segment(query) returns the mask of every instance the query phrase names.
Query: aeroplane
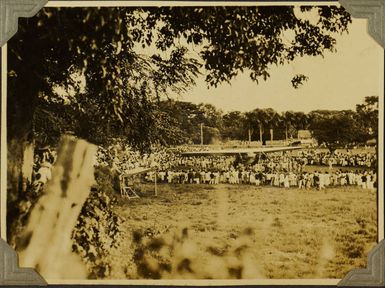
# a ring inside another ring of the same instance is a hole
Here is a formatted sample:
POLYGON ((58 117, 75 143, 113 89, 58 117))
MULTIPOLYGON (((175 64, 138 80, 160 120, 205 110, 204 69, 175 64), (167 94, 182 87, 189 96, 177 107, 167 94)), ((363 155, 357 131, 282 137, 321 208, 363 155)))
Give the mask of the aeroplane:
POLYGON ((266 153, 280 152, 284 152, 302 149, 302 146, 286 146, 282 147, 273 147, 251 148, 241 148, 227 149, 223 149, 204 151, 198 151, 184 152, 180 155, 185 157, 204 156, 209 156, 213 155, 220 156, 236 156, 236 162, 241 162, 245 164, 253 164, 257 163, 262 155, 266 156, 266 153))

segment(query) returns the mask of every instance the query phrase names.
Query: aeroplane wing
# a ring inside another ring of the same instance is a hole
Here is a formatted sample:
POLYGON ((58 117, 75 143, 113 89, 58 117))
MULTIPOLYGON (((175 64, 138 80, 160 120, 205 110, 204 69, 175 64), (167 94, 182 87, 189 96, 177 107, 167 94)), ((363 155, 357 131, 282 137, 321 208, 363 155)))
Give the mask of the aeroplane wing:
POLYGON ((257 148, 235 149, 211 150, 212 151, 194 151, 181 153, 182 156, 200 156, 219 155, 217 156, 224 155, 240 155, 244 154, 248 155, 262 153, 268 153, 275 152, 288 151, 302 149, 301 147, 290 147, 286 146, 284 147, 269 147, 257 148))
POLYGON ((125 173, 123 173, 127 176, 134 176, 139 174, 143 174, 154 170, 153 168, 144 168, 141 167, 137 168, 130 170, 125 173))

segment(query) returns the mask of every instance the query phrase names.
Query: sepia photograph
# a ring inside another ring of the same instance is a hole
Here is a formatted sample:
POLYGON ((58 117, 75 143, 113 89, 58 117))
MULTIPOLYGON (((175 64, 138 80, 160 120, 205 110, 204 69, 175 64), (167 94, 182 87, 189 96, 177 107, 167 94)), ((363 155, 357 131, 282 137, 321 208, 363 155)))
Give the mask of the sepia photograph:
POLYGON ((19 19, 18 33, 2 47, 3 71, 6 76, 6 108, 6 155, 1 155, 6 167, 6 191, 1 191, 2 209, 6 208, 6 221, 2 221, 2 237, 18 253, 20 267, 32 267, 48 281, 69 280, 127 281, 148 280, 219 280, 297 280, 323 279, 338 282, 351 270, 368 266, 368 254, 383 238, 383 203, 383 171, 381 165, 383 138, 384 49, 368 34, 368 20, 354 18, 340 4, 262 3, 217 4, 149 2, 144 5, 103 5, 103 1, 79 5, 63 2, 50 2, 33 17, 19 19))

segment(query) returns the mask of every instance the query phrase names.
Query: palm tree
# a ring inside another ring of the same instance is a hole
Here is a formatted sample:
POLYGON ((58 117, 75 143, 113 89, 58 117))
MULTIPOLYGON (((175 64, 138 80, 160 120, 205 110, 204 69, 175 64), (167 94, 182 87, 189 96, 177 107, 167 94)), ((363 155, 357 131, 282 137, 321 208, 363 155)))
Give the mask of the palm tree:
POLYGON ((263 139, 264 129, 267 123, 268 117, 268 116, 265 110, 257 108, 258 109, 253 110, 253 113, 255 117, 255 121, 258 125, 259 131, 259 140, 262 144, 263 143, 263 139))
MULTIPOLYGON (((293 124, 295 121, 296 120, 295 115, 296 115, 295 112, 289 111, 283 112, 281 118, 285 125, 285 136, 286 142, 288 142, 289 136, 289 129, 290 131, 293 127, 293 124)), ((292 133, 290 133, 290 137, 292 137, 292 133)))
POLYGON ((257 124, 259 132, 259 141, 263 144, 263 136, 266 128, 270 128, 270 140, 273 141, 274 137, 274 128, 278 127, 282 123, 280 115, 276 111, 271 108, 265 109, 256 108, 253 111, 245 113, 245 126, 248 130, 249 137, 249 141, 251 141, 254 130, 255 125, 257 124))
POLYGON ((271 108, 269 108, 264 110, 266 114, 266 123, 270 129, 270 141, 273 141, 274 139, 274 128, 278 127, 279 126, 281 122, 281 118, 279 114, 273 109, 271 108))
POLYGON ((254 128, 254 124, 256 120, 256 119, 254 111, 250 111, 252 112, 247 112, 246 111, 244 120, 245 122, 245 128, 247 128, 248 134, 248 140, 250 143, 252 139, 252 135, 254 131, 253 126, 254 128))

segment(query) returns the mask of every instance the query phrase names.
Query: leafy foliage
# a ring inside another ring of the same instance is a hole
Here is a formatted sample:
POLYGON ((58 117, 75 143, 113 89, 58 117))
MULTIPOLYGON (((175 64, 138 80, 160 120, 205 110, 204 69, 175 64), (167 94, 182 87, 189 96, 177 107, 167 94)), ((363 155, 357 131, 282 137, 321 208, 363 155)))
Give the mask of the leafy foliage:
POLYGON ((378 113, 378 97, 367 97, 364 103, 357 105, 357 111, 348 110, 344 111, 316 110, 309 113, 290 111, 279 113, 272 108, 263 109, 257 108, 248 112, 235 111, 224 114, 210 105, 197 105, 192 103, 169 100, 160 102, 157 120, 157 133, 163 135, 161 143, 165 145, 199 143, 201 142, 200 125, 203 124, 204 144, 210 144, 216 139, 229 140, 254 141, 258 140, 262 142, 270 140, 273 135, 273 140, 285 140, 296 138, 299 130, 311 130, 320 144, 327 143, 334 147, 342 147, 346 145, 365 144, 366 141, 377 137, 378 113))
POLYGON ((111 269, 110 264, 104 262, 105 257, 114 246, 118 245, 116 239, 120 232, 120 224, 122 219, 113 212, 112 208, 116 200, 113 195, 114 187, 113 189, 114 177, 108 168, 102 168, 98 167, 95 173, 97 185, 92 191, 83 208, 76 227, 73 232, 73 251, 81 255, 87 266, 89 273, 89 278, 94 279, 108 277, 111 269))
POLYGON ((310 126, 310 131, 311 129, 313 135, 317 140, 319 144, 325 144, 331 152, 334 152, 337 148, 344 147, 347 145, 351 145, 359 142, 359 138, 360 132, 356 124, 355 115, 354 111, 340 111, 342 112, 328 113, 319 114, 313 116, 310 126))
POLYGON ((270 66, 274 64, 278 65, 291 62, 297 57, 306 55, 315 56, 323 55, 324 50, 334 51, 336 42, 331 33, 344 33, 351 21, 350 15, 342 8, 325 6, 317 7, 303 7, 299 9, 289 6, 233 7, 179 7, 143 8, 142 13, 146 16, 139 18, 130 16, 133 31, 137 32, 139 41, 144 45, 152 39, 156 39, 156 48, 166 50, 174 45, 182 36, 188 44, 195 44, 201 47, 200 55, 204 61, 205 68, 208 72, 206 79, 210 85, 216 86, 222 82, 229 82, 240 72, 249 71, 251 79, 257 81, 261 78, 265 80, 270 76, 268 72, 270 66), (291 39, 283 37, 289 31, 293 33, 291 39), (309 21, 309 16, 313 12, 315 21, 309 21), (150 31, 145 34, 139 31, 150 31), (190 19, 185 22, 181 19, 190 19), (154 29, 160 26, 158 30, 154 29))
POLYGON ((58 98, 51 88, 60 86, 67 92, 72 92, 72 97, 67 98, 81 124, 73 129, 75 134, 100 145, 104 134, 123 137, 133 145, 143 149, 160 136, 155 134, 155 112, 157 105, 153 101, 171 92, 181 93, 194 83, 202 61, 207 72, 206 79, 209 84, 215 86, 223 82, 229 82, 240 72, 248 72, 253 80, 268 79, 270 65, 279 65, 293 61, 296 57, 306 55, 323 55, 325 50, 334 51, 335 41, 332 34, 345 32, 351 20, 349 14, 342 8, 325 6, 296 8, 289 6, 265 7, 218 7, 155 7, 87 8, 78 9, 66 8, 45 8, 34 18, 21 20, 19 34, 9 42, 10 87, 8 116, 14 125, 9 131, 11 137, 29 135, 33 113, 40 104, 37 97, 42 94, 49 98, 58 98), (186 51, 192 44, 196 47, 199 57, 193 57, 186 51), (143 56, 139 51, 152 51, 143 56), (308 19, 312 12, 314 22, 308 19), (285 37, 292 32, 292 38, 285 37))
POLYGON ((244 114, 238 111, 232 111, 234 112, 230 112, 223 115, 222 120, 223 121, 221 134, 223 139, 242 140, 244 139, 247 132, 245 131, 244 130, 244 125, 245 118, 244 114))
POLYGON ((378 134, 378 116, 379 100, 378 96, 367 96, 363 104, 357 104, 356 109, 358 116, 358 122, 361 130, 366 135, 363 135, 364 139, 369 140, 373 138, 377 140, 378 134))
POLYGON ((310 129, 312 132, 314 137, 318 140, 319 144, 323 143, 332 151, 339 147, 343 147, 347 145, 362 144, 366 144, 367 141, 373 139, 378 139, 378 96, 369 96, 365 98, 364 103, 356 105, 356 111, 325 111, 321 110, 309 112, 310 124, 310 129))
MULTIPOLYGON (((154 116, 152 112, 156 107, 154 101, 170 90, 180 92, 193 84, 198 72, 199 64, 196 59, 188 58, 186 48, 176 46, 166 55, 140 55, 133 50, 135 41, 130 33, 126 15, 134 11, 121 8, 111 9, 86 8, 82 9, 56 8, 45 8, 35 17, 21 23, 18 35, 10 41, 9 74, 11 76, 8 114, 10 122, 15 126, 10 128, 10 136, 23 135, 32 129, 30 125, 33 113, 46 99, 46 104, 52 106, 53 102, 62 104, 61 118, 65 118, 69 115, 66 107, 70 105, 77 120, 71 129, 78 136, 102 145, 103 133, 113 137, 122 137, 138 148, 146 148, 153 137, 154 116), (59 87, 66 96, 59 95, 53 90, 59 87), (20 131, 21 124, 26 122, 24 131, 20 131)), ((51 109, 57 109, 61 105, 57 105, 51 109)))
POLYGON ((172 144, 181 144, 192 143, 199 144, 201 141, 200 126, 203 125, 204 135, 204 143, 211 143, 213 139, 220 139, 220 129, 222 129, 222 113, 213 106, 209 104, 201 104, 197 105, 193 103, 169 100, 159 102, 159 109, 156 128, 162 140, 161 143, 169 145, 172 144))
POLYGON ((35 206, 42 194, 37 192, 32 185, 28 185, 28 187, 26 187, 26 191, 20 195, 10 194, 7 200, 7 242, 11 245, 16 249, 21 248, 18 246, 23 246, 23 243, 20 242, 20 235, 22 235, 23 230, 26 226, 28 220, 32 210, 35 206))
POLYGON ((296 89, 298 89, 301 85, 305 84, 303 82, 307 81, 309 78, 306 76, 302 74, 297 74, 299 75, 294 76, 291 82, 292 82, 293 87, 296 89))
POLYGON ((189 230, 185 228, 180 231, 172 233, 154 234, 149 231, 133 231, 133 247, 135 251, 132 259, 136 266, 136 271, 127 271, 127 277, 132 278, 137 275, 142 279, 245 279, 255 277, 260 274, 257 263, 257 259, 253 254, 251 249, 253 242, 254 232, 252 228, 247 228, 242 232, 234 234, 235 241, 230 244, 224 245, 220 245, 217 241, 212 242, 208 239, 205 249, 200 249, 198 244, 189 234, 189 230))

